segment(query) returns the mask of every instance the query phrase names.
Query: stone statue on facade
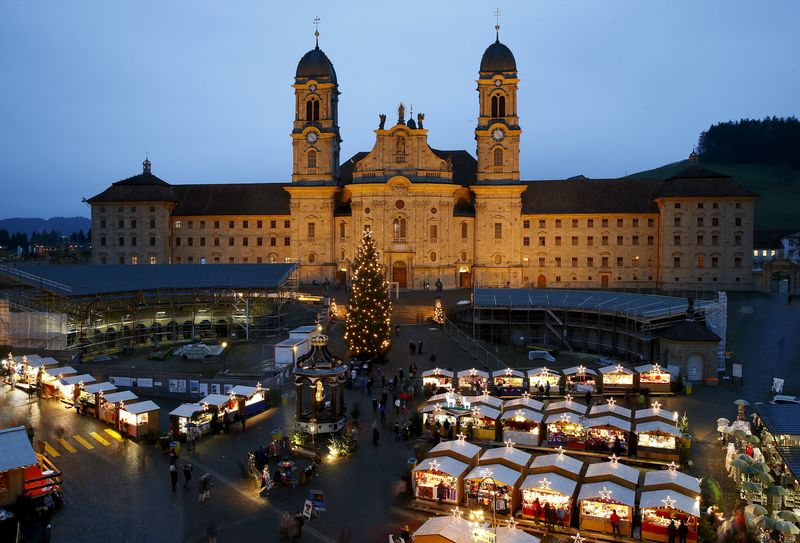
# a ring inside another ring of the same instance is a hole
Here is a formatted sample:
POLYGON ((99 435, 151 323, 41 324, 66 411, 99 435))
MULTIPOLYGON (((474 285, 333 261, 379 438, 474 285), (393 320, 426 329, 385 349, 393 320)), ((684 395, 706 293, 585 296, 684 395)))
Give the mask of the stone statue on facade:
POLYGON ((380 119, 379 126, 379 130, 383 130, 385 125, 386 119, 386 114, 379 114, 379 121, 380 119))
POLYGON ((405 107, 402 101, 399 105, 398 110, 398 124, 404 124, 405 107))
POLYGON ((423 122, 425 118, 425 117, 424 113, 418 113, 417 116, 417 128, 422 130, 423 126, 423 122))

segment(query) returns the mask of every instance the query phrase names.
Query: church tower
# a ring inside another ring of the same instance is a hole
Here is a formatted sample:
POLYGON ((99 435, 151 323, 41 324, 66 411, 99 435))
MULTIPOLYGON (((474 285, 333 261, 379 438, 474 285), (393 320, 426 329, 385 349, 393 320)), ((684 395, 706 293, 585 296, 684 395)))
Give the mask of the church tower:
POLYGON ((521 131, 517 110, 517 91, 518 79, 515 59, 510 49, 499 41, 499 25, 496 25, 497 40, 486 49, 481 60, 478 83, 479 105, 479 116, 475 134, 477 145, 477 181, 487 183, 505 183, 519 181, 519 143, 521 131))
POLYGON ((294 86, 296 103, 295 118, 292 131, 293 159, 292 182, 302 184, 335 184, 339 176, 340 146, 341 141, 338 123, 338 85, 335 70, 330 60, 319 47, 319 31, 315 32, 316 46, 302 57, 297 67, 294 86))

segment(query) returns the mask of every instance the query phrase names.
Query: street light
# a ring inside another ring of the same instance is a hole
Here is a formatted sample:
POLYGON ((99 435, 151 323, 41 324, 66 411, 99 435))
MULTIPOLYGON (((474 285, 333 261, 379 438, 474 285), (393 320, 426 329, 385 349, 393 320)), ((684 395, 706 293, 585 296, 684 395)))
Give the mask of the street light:
POLYGON ((497 486, 496 481, 491 475, 491 470, 486 469, 478 484, 478 492, 486 481, 491 481, 492 487, 490 493, 492 497, 492 516, 491 531, 485 527, 484 516, 484 511, 481 509, 475 510, 471 510, 469 516, 469 521, 472 528, 472 540, 476 542, 493 543, 496 541, 496 530, 497 524, 496 517, 497 493, 496 488, 497 486))

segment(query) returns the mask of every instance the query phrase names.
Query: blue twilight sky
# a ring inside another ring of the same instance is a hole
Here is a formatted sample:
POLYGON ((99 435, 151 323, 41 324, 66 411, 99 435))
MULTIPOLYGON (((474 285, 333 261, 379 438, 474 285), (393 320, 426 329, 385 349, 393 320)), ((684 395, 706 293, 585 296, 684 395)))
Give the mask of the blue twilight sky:
POLYGON ((475 152, 473 133, 477 111, 475 81, 482 52, 494 39, 494 9, 501 8, 501 39, 515 53, 520 77, 519 108, 522 128, 521 167, 523 179, 551 179, 583 174, 589 177, 616 177, 686 158, 701 131, 714 122, 750 117, 797 115, 800 92, 800 5, 799 1, 669 0, 405 1, 292 2, 195 0, 63 1, 1 0, 0 9, 0 217, 89 214, 80 198, 93 196, 115 181, 138 173, 147 150, 155 173, 169 182, 288 182, 291 171, 290 129, 293 118, 293 78, 298 59, 313 46, 313 16, 322 17, 320 45, 332 60, 339 78, 343 161, 358 151, 371 149, 379 112, 393 119, 400 99, 425 115, 431 146, 475 152))

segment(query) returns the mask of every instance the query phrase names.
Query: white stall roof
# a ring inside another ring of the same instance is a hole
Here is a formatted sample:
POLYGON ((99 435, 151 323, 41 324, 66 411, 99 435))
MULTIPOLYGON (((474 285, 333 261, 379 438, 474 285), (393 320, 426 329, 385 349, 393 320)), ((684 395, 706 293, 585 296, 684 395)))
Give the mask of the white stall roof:
POLYGON ((692 497, 687 496, 681 493, 669 490, 656 490, 652 491, 643 491, 640 495, 640 508, 665 508, 668 504, 673 508, 692 516, 699 517, 700 515, 699 501, 692 497))
POLYGON ((652 486, 656 486, 672 484, 685 489, 689 493, 696 495, 700 493, 700 482, 694 477, 679 471, 659 470, 646 472, 642 487, 645 489, 652 486))
POLYGON ((635 366, 635 370, 640 373, 646 373, 653 372, 657 371, 658 373, 665 374, 669 374, 671 375, 669 371, 664 367, 660 365, 652 364, 645 364, 643 365, 635 366))
MULTIPOLYGON (((581 370, 581 367, 571 367, 561 371, 565 375, 572 375, 579 374, 581 370)), ((590 368, 582 367, 583 374, 592 375, 597 375, 596 371, 590 368)))
POLYGON ((529 378, 538 376, 549 375, 561 376, 561 372, 559 370, 546 367, 542 367, 540 368, 536 368, 528 370, 527 373, 529 378))
POLYGON ((651 422, 637 423, 635 429, 636 433, 639 434, 653 432, 658 432, 668 434, 677 437, 681 437, 681 431, 672 423, 668 423, 660 421, 649 421, 651 422))
POLYGON ((17 355, 12 357, 14 362, 20 365, 26 357, 29 364, 33 364, 34 361, 39 361, 43 358, 36 354, 31 354, 27 355, 17 355))
POLYGON ((607 491, 611 491, 607 498, 611 501, 633 507, 635 502, 635 491, 609 481, 599 482, 584 484, 582 485, 579 493, 578 500, 603 498, 607 491))
POLYGON ((184 417, 189 418, 193 415, 198 412, 203 411, 203 406, 197 403, 185 403, 187 404, 182 404, 168 414, 172 416, 184 417))
POLYGON ((426 536, 437 536, 443 540, 455 543, 467 542, 472 540, 472 529, 468 521, 462 518, 455 518, 451 515, 445 515, 428 518, 412 535, 416 538, 426 536))
POLYGON ((413 471, 428 471, 432 469, 433 465, 437 466, 437 470, 453 477, 459 477, 464 474, 468 466, 469 465, 454 458, 449 457, 445 457, 429 458, 424 460, 415 467, 413 471))
POLYGON ((565 454, 555 454, 549 454, 536 457, 530 467, 530 469, 548 467, 557 467, 567 472, 575 474, 576 478, 580 475, 580 472, 585 462, 565 454))
POLYGON ((458 371, 456 375, 459 379, 464 378, 471 377, 474 373, 474 376, 481 377, 488 380, 489 374, 485 371, 481 370, 473 369, 458 371))
POLYGON ((501 420, 506 420, 516 418, 518 415, 526 420, 531 421, 538 423, 542 421, 543 417, 542 413, 526 408, 518 408, 518 409, 506 411, 500 416, 501 420))
POLYGON ((511 376, 515 377, 524 378, 525 374, 522 371, 510 368, 505 368, 507 369, 497 370, 492 372, 492 377, 507 377, 511 376))
POLYGON ((497 409, 501 409, 503 405, 503 400, 499 398, 489 395, 482 395, 476 396, 471 396, 467 397, 472 405, 487 405, 497 409))
POLYGON ((290 338, 280 342, 275 345, 275 347, 291 347, 296 346, 308 341, 308 338, 290 338))
POLYGON ((211 406, 220 407, 226 405, 230 400, 230 396, 223 394, 209 394, 199 401, 200 404, 207 404, 211 406))
POLYGON ((64 366, 62 367, 54 367, 45 369, 44 372, 47 375, 51 377, 57 377, 60 375, 64 376, 69 375, 76 374, 79 372, 71 366, 64 366))
POLYGON ((429 405, 441 404, 445 404, 447 399, 448 393, 444 392, 446 393, 441 393, 433 395, 425 402, 429 405))
POLYGON ((138 414, 155 411, 158 411, 160 408, 156 403, 150 400, 129 404, 125 406, 124 410, 132 414, 138 414))
POLYGON ((663 408, 657 410, 653 408, 635 410, 634 415, 635 420, 640 420, 648 418, 656 418, 674 424, 675 421, 673 420, 674 412, 663 408))
POLYGON ((564 412, 560 413, 548 413, 544 420, 545 424, 553 424, 559 422, 571 423, 583 425, 585 421, 584 417, 578 414, 571 412, 564 412))
POLYGON ((630 466, 617 462, 610 462, 594 463, 589 465, 584 478, 603 477, 615 477, 634 484, 638 483, 640 472, 639 470, 630 466))
POLYGON ((104 395, 104 400, 111 403, 117 403, 122 401, 127 402, 133 400, 138 399, 138 396, 129 390, 125 390, 109 394, 104 395))
POLYGON ((422 372, 422 377, 442 377, 453 378, 454 374, 453 372, 445 369, 437 368, 426 370, 422 372))
POLYGON ((580 415, 585 415, 589 408, 584 404, 575 400, 570 401, 562 400, 560 401, 549 403, 546 409, 547 414, 548 413, 567 410, 580 415))
POLYGON ((301 326, 294 329, 289 332, 291 334, 309 334, 313 332, 317 329, 317 325, 304 325, 306 326, 301 326))
POLYGON ((231 389, 231 393, 237 396, 249 397, 255 394, 259 389, 254 386, 240 385, 236 385, 231 389))
POLYGON ((520 487, 522 489, 548 489, 567 496, 572 496, 577 485, 577 481, 568 478, 556 473, 548 472, 544 472, 528 475, 520 487), (541 482, 545 480, 544 484, 541 482))
POLYGON ((95 381, 94 377, 88 374, 81 374, 79 375, 71 375, 63 378, 59 381, 61 385, 72 385, 80 383, 86 384, 87 383, 91 383, 95 381))
POLYGON ((516 470, 501 464, 491 464, 474 467, 465 477, 465 480, 472 479, 482 479, 489 476, 496 481, 512 487, 516 485, 522 477, 522 473, 518 470, 516 470))
POLYGON ((606 426, 628 432, 631 430, 631 422, 622 418, 614 416, 601 416, 587 419, 585 423, 585 428, 593 428, 606 426))
MULTIPOLYGON (((497 543, 540 543, 540 539, 518 528, 504 527, 496 527, 497 543)), ((470 541, 467 539, 463 541, 470 541)))
POLYGON ((497 447, 495 448, 488 449, 480 456, 480 461, 482 462, 490 460, 499 460, 501 459, 519 467, 522 468, 526 467, 531 458, 532 455, 520 449, 512 447, 497 447))
POLYGON ((629 375, 633 375, 633 370, 620 365, 613 365, 609 366, 605 366, 598 369, 603 375, 607 374, 616 373, 623 373, 629 375))
POLYGON ((91 394, 102 392, 104 393, 117 390, 117 387, 113 384, 109 382, 102 382, 88 385, 84 387, 84 391, 91 394))
POLYGON ((615 403, 613 404, 604 403, 592 406, 589 413, 590 417, 594 416, 598 416, 611 414, 619 416, 627 419, 631 419, 632 414, 631 410, 620 406, 615 403))
POLYGON ((39 358, 31 360, 29 356, 29 366, 32 368, 36 368, 43 367, 45 368, 58 366, 59 362, 55 359, 51 357, 39 358))
POLYGON ((470 458, 474 457, 482 451, 481 447, 469 442, 456 439, 454 440, 442 441, 430 450, 429 453, 437 453, 442 452, 447 453, 452 452, 470 458))
POLYGON ((520 397, 503 402, 503 411, 510 409, 521 407, 525 407, 537 411, 541 411, 544 406, 544 403, 529 397, 520 397))
POLYGON ((38 460, 26 433, 26 429, 22 426, 0 429, 0 473, 33 465, 38 463, 38 460))
MULTIPOLYGON (((484 405, 475 405, 472 409, 477 409, 481 417, 488 418, 493 420, 497 420, 500 416, 500 411, 492 407, 484 405)), ((470 414, 472 411, 470 409, 470 414)))

